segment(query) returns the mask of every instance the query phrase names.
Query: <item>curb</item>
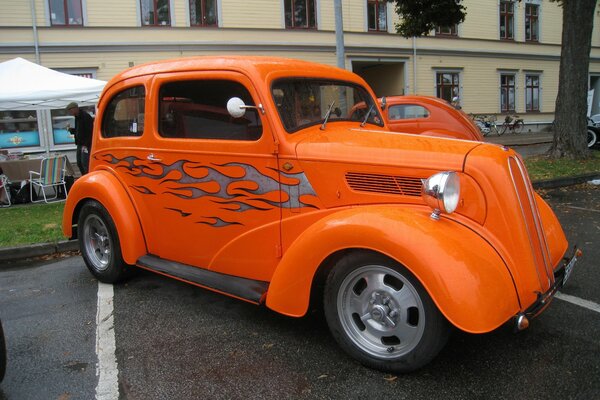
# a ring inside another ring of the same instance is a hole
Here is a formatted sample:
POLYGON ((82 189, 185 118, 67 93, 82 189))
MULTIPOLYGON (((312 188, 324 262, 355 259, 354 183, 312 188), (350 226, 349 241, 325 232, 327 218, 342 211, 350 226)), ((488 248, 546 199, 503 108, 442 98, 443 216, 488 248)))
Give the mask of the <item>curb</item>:
POLYGON ((55 243, 44 243, 0 249, 0 262, 4 262, 27 259, 44 256, 51 255, 68 251, 75 251, 79 250, 79 245, 77 240, 71 240, 69 241, 63 241, 55 243))
POLYGON ((586 174, 575 176, 562 178, 558 178, 549 180, 544 180, 532 182, 532 186, 536 189, 550 189, 575 185, 584 183, 590 181, 600 179, 600 173, 593 173, 591 174, 586 174))

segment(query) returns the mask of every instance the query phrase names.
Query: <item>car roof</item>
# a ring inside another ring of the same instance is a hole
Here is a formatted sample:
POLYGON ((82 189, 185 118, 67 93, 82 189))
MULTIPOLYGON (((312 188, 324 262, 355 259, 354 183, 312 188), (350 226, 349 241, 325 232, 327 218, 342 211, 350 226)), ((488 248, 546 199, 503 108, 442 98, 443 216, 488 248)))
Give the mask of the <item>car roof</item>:
POLYGON ((175 72, 218 70, 229 70, 243 72, 251 76, 258 74, 260 78, 265 79, 269 75, 274 73, 279 76, 319 76, 344 80, 357 81, 357 76, 350 71, 327 65, 294 59, 276 57, 254 56, 229 55, 225 56, 199 56, 157 61, 143 64, 129 68, 118 74, 109 81, 107 87, 124 80, 141 76, 175 72))

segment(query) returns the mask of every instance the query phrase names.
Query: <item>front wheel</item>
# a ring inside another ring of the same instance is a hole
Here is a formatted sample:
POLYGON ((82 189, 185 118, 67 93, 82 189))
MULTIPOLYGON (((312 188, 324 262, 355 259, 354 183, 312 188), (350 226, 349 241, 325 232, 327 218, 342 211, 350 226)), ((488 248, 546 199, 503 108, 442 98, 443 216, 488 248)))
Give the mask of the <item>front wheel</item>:
POLYGON ((597 133, 593 129, 587 128, 587 147, 590 148, 594 147, 597 143, 597 133))
POLYGON ((418 280, 404 267, 386 257, 372 253, 362 252, 352 254, 339 261, 329 274, 325 288, 324 303, 325 316, 333 336, 339 344, 346 352, 366 366, 384 371, 397 373, 414 371, 431 361, 445 345, 449 331, 449 325, 418 280))
POLYGON ((502 124, 498 132, 499 135, 504 135, 502 134, 506 133, 509 128, 509 123, 506 122, 502 124))
POLYGON ((6 347, 5 338, 1 321, 0 322, 0 381, 1 383, 5 375, 6 369, 7 356, 6 353, 6 347))
POLYGON ((95 201, 90 201, 84 205, 80 213, 78 221, 78 233, 80 249, 86 265, 92 274, 100 281, 106 283, 115 283, 125 278, 131 267, 128 267, 122 258, 119 237, 114 223, 107 210, 99 203, 95 201))

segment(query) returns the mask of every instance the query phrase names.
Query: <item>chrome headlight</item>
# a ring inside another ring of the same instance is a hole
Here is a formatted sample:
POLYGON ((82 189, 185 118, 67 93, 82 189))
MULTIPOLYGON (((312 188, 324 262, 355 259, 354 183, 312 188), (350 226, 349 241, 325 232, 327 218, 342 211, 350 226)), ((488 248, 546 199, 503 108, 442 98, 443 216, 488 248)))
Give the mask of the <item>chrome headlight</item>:
POLYGON ((459 203, 460 197, 460 178, 455 172, 449 171, 438 173, 423 181, 423 187, 422 196, 426 204, 430 206, 434 210, 430 217, 438 221, 441 212, 449 214, 455 211, 459 203))

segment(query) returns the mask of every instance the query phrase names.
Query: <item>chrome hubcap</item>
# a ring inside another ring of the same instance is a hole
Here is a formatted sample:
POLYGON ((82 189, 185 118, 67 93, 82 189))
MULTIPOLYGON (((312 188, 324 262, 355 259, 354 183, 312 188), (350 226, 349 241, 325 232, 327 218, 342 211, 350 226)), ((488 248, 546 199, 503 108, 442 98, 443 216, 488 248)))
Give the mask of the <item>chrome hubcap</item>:
POLYGON ((384 359, 392 359, 403 355, 411 351, 420 341, 423 335, 425 321, 424 306, 416 289, 403 275, 388 267, 376 265, 369 265, 357 269, 347 276, 341 284, 337 299, 338 314, 343 328, 348 336, 356 346, 370 355, 384 359))
POLYGON ((97 271, 103 271, 108 268, 111 257, 112 250, 111 239, 107 228, 103 220, 96 215, 90 215, 85 219, 84 224, 83 237, 85 250, 89 260, 97 271))

